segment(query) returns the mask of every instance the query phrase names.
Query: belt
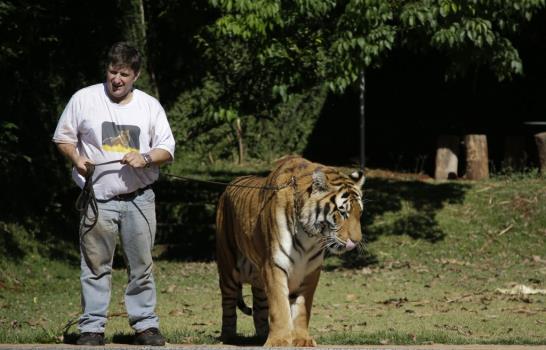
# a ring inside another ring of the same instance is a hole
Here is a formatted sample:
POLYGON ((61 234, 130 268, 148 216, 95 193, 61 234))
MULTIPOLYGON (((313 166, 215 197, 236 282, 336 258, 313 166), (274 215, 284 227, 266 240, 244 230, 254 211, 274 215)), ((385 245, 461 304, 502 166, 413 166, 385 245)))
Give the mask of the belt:
POLYGON ((152 188, 152 186, 148 185, 143 188, 138 189, 135 191, 128 193, 123 194, 119 194, 115 196, 108 200, 128 201, 131 201, 138 196, 142 194, 147 190, 152 188))

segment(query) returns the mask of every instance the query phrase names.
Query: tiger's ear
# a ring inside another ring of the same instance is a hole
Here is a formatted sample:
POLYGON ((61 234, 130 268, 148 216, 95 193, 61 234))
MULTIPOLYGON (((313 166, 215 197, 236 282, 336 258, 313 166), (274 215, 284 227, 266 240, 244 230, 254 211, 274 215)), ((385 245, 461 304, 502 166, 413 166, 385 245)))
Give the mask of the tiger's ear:
POLYGON ((350 174, 351 179, 354 181, 355 181, 355 185, 359 187, 361 189, 365 182, 365 177, 363 171, 361 170, 357 171, 356 171, 350 174))
POLYGON ((329 187, 328 184, 326 175, 322 171, 317 169, 313 172, 312 177, 313 182, 312 183, 312 192, 314 193, 319 192, 323 192, 327 191, 329 187))

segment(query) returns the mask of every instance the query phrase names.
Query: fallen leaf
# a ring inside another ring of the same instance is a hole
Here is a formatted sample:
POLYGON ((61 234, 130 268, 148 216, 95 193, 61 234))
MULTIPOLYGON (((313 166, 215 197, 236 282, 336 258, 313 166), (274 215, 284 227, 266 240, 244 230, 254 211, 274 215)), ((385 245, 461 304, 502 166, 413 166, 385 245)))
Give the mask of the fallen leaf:
POLYGON ((171 316, 181 316, 185 313, 182 310, 178 309, 174 309, 169 312, 170 317, 171 316))
POLYGON ((358 296, 354 294, 347 294, 345 299, 347 300, 345 301, 351 302, 356 301, 358 298, 358 296))
POLYGON ((496 291, 501 294, 516 295, 520 295, 541 294, 546 294, 546 290, 544 289, 536 289, 521 284, 517 284, 512 287, 513 288, 507 289, 503 289, 497 288, 496 291))

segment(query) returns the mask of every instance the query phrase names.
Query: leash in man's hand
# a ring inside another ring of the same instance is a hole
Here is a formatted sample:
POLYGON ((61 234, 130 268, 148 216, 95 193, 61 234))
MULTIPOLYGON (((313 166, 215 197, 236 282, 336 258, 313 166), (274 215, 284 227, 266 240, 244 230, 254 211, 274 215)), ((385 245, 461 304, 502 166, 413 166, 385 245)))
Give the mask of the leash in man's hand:
MULTIPOLYGON (((82 221, 82 227, 84 227, 88 230, 80 234, 83 235, 90 231, 97 223, 99 215, 97 201, 93 187, 93 175, 96 167, 108 164, 120 163, 122 159, 99 163, 86 163, 85 183, 75 203, 76 210, 80 213, 80 217, 82 221)), ((190 182, 196 182, 223 186, 228 187, 238 187, 265 190, 278 191, 290 186, 295 187, 296 185, 296 179, 293 175, 286 184, 275 186, 262 186, 242 185, 216 181, 204 180, 188 177, 176 175, 168 173, 164 173, 165 176, 190 182)))

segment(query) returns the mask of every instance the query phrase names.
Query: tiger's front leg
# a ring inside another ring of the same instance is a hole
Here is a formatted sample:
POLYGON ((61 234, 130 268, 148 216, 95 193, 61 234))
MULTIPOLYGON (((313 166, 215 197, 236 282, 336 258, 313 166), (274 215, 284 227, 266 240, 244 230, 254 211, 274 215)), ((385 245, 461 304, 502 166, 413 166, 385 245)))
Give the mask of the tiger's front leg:
POLYGON ((273 263, 265 265, 263 271, 264 281, 269 307, 269 332, 268 337, 264 346, 269 347, 283 347, 292 346, 292 335, 293 325, 290 312, 290 306, 288 296, 288 273, 280 266, 272 262, 273 263))
POLYGON ((291 306, 293 325, 294 325, 293 334, 293 345, 295 346, 312 347, 317 345, 314 339, 309 333, 308 328, 311 315, 311 311, 314 295, 318 282, 321 270, 321 268, 319 268, 307 276, 303 282, 300 290, 291 306))

